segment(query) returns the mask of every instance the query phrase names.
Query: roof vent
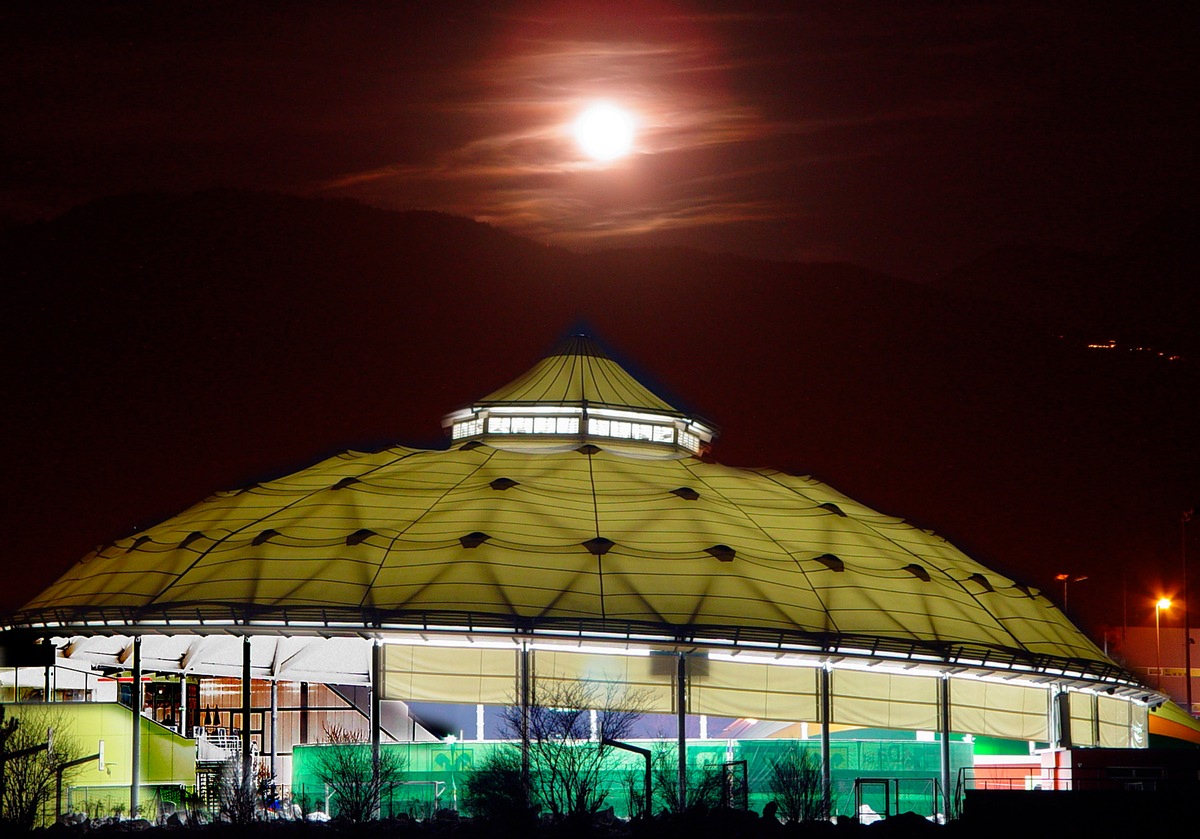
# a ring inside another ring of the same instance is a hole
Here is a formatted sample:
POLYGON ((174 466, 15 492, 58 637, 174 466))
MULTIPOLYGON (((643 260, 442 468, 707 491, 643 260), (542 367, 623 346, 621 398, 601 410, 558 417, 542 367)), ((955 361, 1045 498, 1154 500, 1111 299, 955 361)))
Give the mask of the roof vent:
POLYGON ((126 553, 139 549, 143 545, 152 540, 148 535, 143 535, 139 537, 127 548, 126 553))
POLYGON ((473 440, 465 443, 460 447, 460 451, 469 451, 483 446, 483 443, 477 440, 473 440))
POLYGON ((845 564, 843 560, 833 554, 827 553, 813 558, 824 565, 830 570, 837 572, 845 572, 845 564))
POLYGON ((494 490, 503 491, 519 485, 520 484, 516 481, 506 477, 501 477, 490 482, 489 486, 494 490))
POLYGON ((598 556, 603 556, 616 544, 606 537, 597 537, 581 543, 591 554, 598 556))
POLYGON ((251 542, 251 546, 259 546, 266 542, 272 538, 279 535, 278 531, 274 529, 266 529, 258 534, 251 542))
POLYGON ((1021 583, 1015 583, 1014 587, 1024 595, 1032 598, 1036 596, 1035 592, 1028 585, 1021 583))
POLYGON ((700 496, 698 492, 689 487, 680 487, 671 491, 672 494, 689 501, 697 500, 700 496))
POLYGON ((914 563, 905 566, 901 569, 908 572, 925 582, 929 582, 931 578, 926 569, 922 566, 914 563))
POLYGON ((350 534, 345 538, 346 545, 351 546, 359 544, 371 537, 379 534, 367 528, 362 528, 350 534))
POLYGON ((580 453, 588 456, 592 456, 600 451, 599 447, 589 443, 579 446, 577 450, 580 453))
POLYGON ((182 540, 178 547, 181 549, 185 548, 189 546, 199 539, 204 538, 205 534, 199 531, 193 531, 182 540))
POLYGON ((984 575, 980 573, 976 573, 967 578, 968 580, 981 586, 985 591, 993 592, 994 588, 984 575))
POLYGON ((847 515, 839 506, 831 502, 825 502, 818 505, 818 507, 841 517, 846 517, 847 515))
POLYGON ((330 488, 333 490, 340 490, 360 482, 356 477, 347 477, 340 480, 330 488))
POLYGON ((482 532, 476 531, 463 536, 459 540, 463 548, 472 549, 477 547, 491 538, 490 535, 482 532))
POLYGON ((256 489, 259 489, 261 485, 256 482, 236 490, 235 494, 239 494, 238 495, 250 492, 256 489))
POLYGON ((736 551, 728 546, 722 544, 718 544, 705 549, 706 552, 722 562, 731 562, 736 555, 736 551))

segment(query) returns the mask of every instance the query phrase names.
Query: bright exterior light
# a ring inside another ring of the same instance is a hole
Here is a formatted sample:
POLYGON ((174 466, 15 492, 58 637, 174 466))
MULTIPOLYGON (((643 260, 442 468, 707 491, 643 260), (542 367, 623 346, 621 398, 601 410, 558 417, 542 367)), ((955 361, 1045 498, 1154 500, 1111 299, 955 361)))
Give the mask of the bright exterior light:
POLYGON ((1165 610, 1171 608, 1172 602, 1169 598, 1165 598, 1165 597, 1158 600, 1155 605, 1157 609, 1161 610, 1165 610))

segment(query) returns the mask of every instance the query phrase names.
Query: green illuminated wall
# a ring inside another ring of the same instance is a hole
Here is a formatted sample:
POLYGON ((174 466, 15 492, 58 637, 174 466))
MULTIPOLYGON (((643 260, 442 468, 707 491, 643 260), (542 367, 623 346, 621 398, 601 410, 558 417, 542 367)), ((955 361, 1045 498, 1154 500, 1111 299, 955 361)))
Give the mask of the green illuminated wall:
MULTIPOLYGON (((854 811, 853 785, 857 778, 886 778, 900 781, 899 811, 913 810, 926 816, 934 812, 934 793, 940 773, 940 742, 916 740, 913 735, 896 732, 870 732, 879 739, 835 739, 831 743, 835 811, 849 815, 854 811)), ((437 806, 454 808, 467 774, 495 748, 512 748, 511 744, 471 741, 452 743, 385 744, 380 748, 407 756, 406 786, 401 788, 390 802, 384 802, 384 816, 402 812, 421 816, 434 806, 433 782, 444 784, 437 806)), ((691 741, 687 744, 688 764, 698 770, 732 761, 746 760, 750 808, 760 812, 770 799, 769 778, 771 765, 795 742, 819 759, 819 744, 817 740, 795 741, 775 740, 691 741)), ((643 772, 641 757, 611 748, 606 759, 607 803, 613 806, 618 816, 628 816, 630 808, 624 781, 633 773, 643 772)), ((325 790, 312 769, 320 745, 297 746, 293 753, 292 793, 306 799, 306 809, 324 809, 325 790)), ((956 778, 960 767, 972 765, 972 745, 957 738, 950 741, 951 777, 956 778)), ((674 741, 658 744, 639 741, 639 745, 652 749, 666 747, 674 764, 674 741)), ((898 811, 892 799, 892 812, 898 811)))

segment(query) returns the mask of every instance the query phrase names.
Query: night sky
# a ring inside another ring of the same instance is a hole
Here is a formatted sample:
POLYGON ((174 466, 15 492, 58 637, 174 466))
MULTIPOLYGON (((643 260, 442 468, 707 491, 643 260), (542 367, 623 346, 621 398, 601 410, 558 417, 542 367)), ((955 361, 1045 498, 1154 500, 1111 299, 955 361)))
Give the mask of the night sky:
POLYGON ((301 2, 9 3, 0 12, 0 216, 42 218, 97 196, 141 190, 234 186, 357 198, 385 208, 443 210, 575 249, 635 242, 681 243, 769 258, 851 262, 911 279, 929 279, 1005 241, 1036 238, 1082 247, 1104 246, 1188 191, 1197 179, 1197 58, 1182 3, 1000 2, 791 3, 672 2, 301 2), (632 110, 639 125, 635 153, 606 167, 587 162, 565 130, 583 103, 607 99, 632 110))
MULTIPOLYGON (((1198 52, 1181 4, 986 2, 967 3, 493 2, 43 3, 0 6, 0 227, 16 231, 106 196, 229 188, 358 201, 387 210, 434 210, 474 219, 541 243, 587 254, 617 247, 679 245, 758 259, 850 264, 925 284, 1001 245, 1033 241, 1103 253, 1168 207, 1195 203, 1198 52), (585 157, 569 130, 582 108, 601 99, 628 110, 636 124, 632 153, 605 164, 585 157)), ((213 378, 239 347, 240 325, 210 339, 153 333, 138 345, 137 299, 97 304, 112 328, 91 346, 70 327, 88 319, 74 312, 58 355, 14 347, 6 360, 14 407, 3 419, 11 497, 4 523, 10 553, 0 611, 17 608, 92 545, 124 536, 221 488, 294 469, 361 440, 437 443, 437 417, 515 377, 582 319, 652 380, 726 427, 715 453, 725 463, 810 472, 870 504, 939 529, 978 558, 1049 588, 1059 568, 1091 575, 1072 596, 1092 624, 1121 622, 1121 579, 1143 576, 1129 595, 1141 604, 1178 556, 1180 510, 1200 502, 1200 486, 1186 468, 1200 459, 1185 419, 1196 405, 1194 360, 1183 378, 1087 376, 1087 399, 1062 411, 1053 404, 1068 366, 1032 373, 1009 393, 972 394, 967 360, 946 379, 909 367, 936 356, 937 323, 886 339, 922 347, 894 354, 885 343, 887 302, 876 302, 877 334, 797 321, 775 286, 760 298, 722 299, 717 281, 697 288, 691 332, 643 309, 606 306, 605 268, 596 267, 587 305, 538 304, 536 323, 519 279, 504 289, 466 278, 459 299, 413 292, 442 314, 417 319, 400 307, 353 358, 376 369, 338 370, 346 345, 258 356, 294 387, 295 423, 246 395, 222 408, 216 382, 176 395, 154 379, 160 365, 213 378), (317 411, 346 375, 363 386, 335 417, 317 411), (726 309, 740 318, 735 342, 714 317, 726 309), (466 314, 482 298, 491 302, 488 325, 466 314), (198 362, 203 348, 225 340, 228 355, 198 362), (825 418, 822 399, 860 413, 825 418), (936 389, 941 415, 929 418, 923 394, 936 389), (858 363, 892 354, 890 367, 862 370, 858 363), (507 316, 511 344, 489 341, 507 316), (851 332, 859 355, 837 367, 851 332), (779 417, 803 418, 785 430, 769 425, 779 417), (205 395, 201 413, 179 401, 205 395), (873 402, 872 386, 896 398, 873 402)), ((969 360, 993 388, 1017 375, 979 346, 969 360)), ((654 296, 652 272, 619 292, 654 296)), ((898 293, 896 311, 920 311, 908 292, 898 293)), ((161 311, 180 312, 189 288, 161 311)), ((544 284, 544 296, 574 292, 544 284)))

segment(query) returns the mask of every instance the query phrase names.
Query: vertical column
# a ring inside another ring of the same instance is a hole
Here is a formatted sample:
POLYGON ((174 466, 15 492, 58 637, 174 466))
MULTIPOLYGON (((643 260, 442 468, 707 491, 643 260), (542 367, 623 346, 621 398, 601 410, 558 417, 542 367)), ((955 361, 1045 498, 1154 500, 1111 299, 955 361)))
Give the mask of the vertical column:
POLYGON ((182 737, 189 737, 187 694, 188 690, 188 679, 186 674, 181 674, 179 682, 180 688, 180 704, 179 711, 178 730, 182 737))
POLYGON ((522 787, 528 797, 531 788, 530 765, 530 708, 532 696, 531 675, 531 654, 527 642, 522 641, 518 656, 518 694, 520 705, 521 762, 522 787))
POLYGON ((943 674, 940 680, 939 691, 940 763, 943 794, 944 816, 947 822, 951 819, 953 811, 952 802, 950 752, 950 678, 948 674, 943 674))
POLYGON ((133 667, 131 693, 132 729, 130 811, 131 818, 138 815, 140 803, 139 797, 141 777, 141 723, 142 695, 141 636, 133 636, 133 667))
POLYGON ((278 680, 273 678, 270 683, 270 769, 273 785, 278 775, 277 768, 277 756, 278 694, 278 680))
POLYGON ((1057 747, 1061 749, 1070 749, 1073 745, 1072 740, 1069 692, 1061 686, 1057 685, 1052 688, 1051 698, 1052 706, 1052 730, 1057 747))
POLYGON ((678 753, 678 801, 680 813, 687 809, 687 764, 686 741, 686 719, 687 711, 686 680, 687 670, 685 653, 680 652, 677 659, 676 690, 678 753))
POLYGON ((829 663, 823 663, 819 671, 819 697, 821 772, 823 811, 826 817, 832 816, 831 741, 831 677, 829 663))
POLYGON ((381 765, 380 760, 381 738, 381 705, 383 682, 383 658, 382 647, 378 639, 373 639, 371 650, 370 722, 372 773, 372 811, 375 818, 379 818, 381 805, 381 765))
POLYGON ((250 636, 243 636, 243 653, 241 683, 242 715, 241 749, 242 767, 241 778, 244 792, 249 790, 251 781, 251 756, 252 752, 251 727, 251 641, 250 636))
POLYGON ((300 720, 299 724, 300 734, 300 743, 305 744, 309 743, 308 734, 309 723, 308 702, 308 682, 301 682, 299 691, 300 697, 300 720))

